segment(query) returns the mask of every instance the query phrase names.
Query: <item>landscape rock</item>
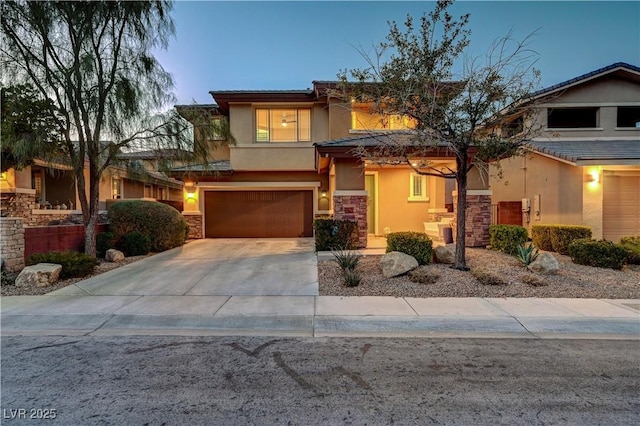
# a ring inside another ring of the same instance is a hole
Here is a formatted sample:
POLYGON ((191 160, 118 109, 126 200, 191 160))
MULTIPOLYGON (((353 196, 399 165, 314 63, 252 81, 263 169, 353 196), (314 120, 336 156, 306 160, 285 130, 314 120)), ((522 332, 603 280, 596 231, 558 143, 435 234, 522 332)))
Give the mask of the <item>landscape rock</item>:
POLYGON ((453 264, 455 260, 455 256, 456 246, 455 244, 447 244, 443 246, 437 246, 435 249, 435 259, 437 263, 448 264, 453 264))
POLYGON ((40 263, 35 265, 25 267, 18 276, 15 281, 15 286, 30 286, 34 285, 38 287, 45 287, 53 284, 57 282, 63 267, 58 264, 44 263, 40 263))
POLYGON ((109 262, 117 262, 122 261, 126 258, 123 252, 115 249, 108 249, 106 252, 105 256, 105 260, 109 262))
POLYGON ((410 271, 418 267, 418 261, 413 257, 404 253, 395 251, 396 252, 391 252, 384 255, 381 260, 383 275, 387 278, 398 276, 410 271))
POLYGON ((544 275, 549 275, 556 274, 559 270, 559 264, 556 258, 550 253, 540 253, 535 261, 526 267, 532 271, 544 275))

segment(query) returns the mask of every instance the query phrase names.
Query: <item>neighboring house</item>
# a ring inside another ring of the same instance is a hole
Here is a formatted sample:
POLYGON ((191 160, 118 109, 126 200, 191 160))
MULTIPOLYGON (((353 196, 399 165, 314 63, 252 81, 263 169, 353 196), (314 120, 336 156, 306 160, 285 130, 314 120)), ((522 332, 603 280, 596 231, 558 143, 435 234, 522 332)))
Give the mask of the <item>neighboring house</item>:
MULTIPOLYGON (((9 169, 0 177, 0 191, 2 195, 2 216, 23 217, 25 225, 46 225, 54 221, 66 221, 71 220, 81 223, 81 210, 73 172, 69 166, 36 160, 34 164, 21 170, 9 169)), ((103 173, 99 191, 99 207, 104 212, 113 201, 125 199, 141 199, 166 200, 181 209, 182 205, 183 183, 158 172, 143 170, 135 172, 121 166, 111 166, 103 173)), ((88 173, 85 177, 88 182, 88 173)))
MULTIPOLYGON (((405 138, 411 123, 399 117, 381 117, 370 114, 366 105, 353 104, 330 95, 336 82, 314 81, 312 90, 283 90, 211 91, 215 104, 200 106, 212 112, 212 120, 226 120, 236 143, 212 156, 216 160, 206 164, 173 168, 173 176, 185 180, 185 216, 191 224, 191 237, 312 237, 314 218, 328 215, 358 221, 360 245, 366 246, 368 236, 400 231, 425 231, 424 221, 439 221, 444 216, 453 217, 454 185, 452 180, 416 175, 409 166, 377 166, 362 162, 351 153, 355 146, 374 144, 382 138, 405 138)), ((468 221, 468 245, 487 245, 491 208, 490 193, 476 173, 471 173, 469 180, 469 214, 482 220, 468 221)), ((430 159, 444 167, 455 167, 453 156, 444 149, 434 149, 430 159)))
POLYGON ((617 241, 623 236, 640 235, 640 68, 626 63, 617 63, 534 93, 531 101, 539 102, 533 124, 542 128, 540 135, 529 142, 530 152, 525 156, 503 161, 503 179, 490 178, 493 204, 512 202, 524 209, 517 221, 528 228, 536 224, 574 224, 591 226, 593 238, 617 241))

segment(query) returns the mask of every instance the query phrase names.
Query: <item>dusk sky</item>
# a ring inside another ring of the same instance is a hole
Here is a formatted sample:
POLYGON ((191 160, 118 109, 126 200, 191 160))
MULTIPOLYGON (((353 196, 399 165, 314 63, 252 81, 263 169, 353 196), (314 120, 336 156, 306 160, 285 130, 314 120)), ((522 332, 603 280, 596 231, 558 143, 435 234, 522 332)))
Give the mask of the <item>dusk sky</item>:
MULTIPOLYGON (((291 2, 250 2, 176 1, 173 13, 176 26, 176 36, 167 51, 157 52, 157 57, 165 68, 175 76, 177 103, 212 103, 209 90, 262 89, 303 89, 311 87, 313 80, 335 80, 338 72, 344 68, 364 67, 364 62, 356 47, 368 49, 383 40, 388 32, 388 21, 404 22, 408 13, 416 19, 433 8, 434 2, 301 1, 291 2)), ((640 2, 582 2, 462 1, 452 7, 453 16, 470 13, 471 44, 466 53, 475 56, 485 53, 491 42, 513 30, 515 38, 520 39, 537 30, 530 46, 539 54, 537 67, 542 73, 541 87, 549 86, 616 62, 640 65, 640 2)))

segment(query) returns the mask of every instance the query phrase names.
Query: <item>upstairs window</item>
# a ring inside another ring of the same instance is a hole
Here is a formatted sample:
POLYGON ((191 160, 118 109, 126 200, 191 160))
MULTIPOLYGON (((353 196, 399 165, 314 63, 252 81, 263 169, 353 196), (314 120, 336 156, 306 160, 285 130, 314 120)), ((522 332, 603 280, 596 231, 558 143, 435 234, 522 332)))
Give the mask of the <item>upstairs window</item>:
POLYGON ((623 107, 617 107, 617 127, 622 128, 640 128, 640 106, 627 106, 623 107))
POLYGON ((112 190, 112 198, 115 199, 121 199, 122 197, 122 179, 116 178, 112 178, 112 184, 111 182, 112 190))
POLYGON ((411 119, 409 117, 397 115, 384 115, 372 113, 370 107, 366 105, 352 103, 351 108, 351 130, 405 130, 415 128, 415 122, 411 119))
POLYGON ((310 109, 256 109, 256 142, 306 142, 311 141, 310 118, 311 113, 310 109))
POLYGON ((549 108, 547 111, 547 128, 554 129, 562 129, 597 128, 599 120, 599 108, 595 107, 578 107, 574 108, 549 108))
POLYGON ((211 123, 211 127, 212 127, 211 131, 208 135, 208 140, 215 141, 221 141, 226 140, 225 133, 223 130, 226 123, 225 119, 222 117, 213 117, 211 123))
POLYGON ((416 173, 412 173, 410 176, 410 184, 409 201, 430 201, 427 193, 427 176, 423 175, 420 175, 416 173))

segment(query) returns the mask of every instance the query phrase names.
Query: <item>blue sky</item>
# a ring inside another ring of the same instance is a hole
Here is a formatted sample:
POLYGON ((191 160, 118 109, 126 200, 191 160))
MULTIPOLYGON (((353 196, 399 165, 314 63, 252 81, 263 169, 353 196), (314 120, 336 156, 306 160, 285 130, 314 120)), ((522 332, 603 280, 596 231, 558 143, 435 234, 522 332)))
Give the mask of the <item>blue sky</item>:
MULTIPOLYGON (((388 32, 388 21, 403 22, 408 13, 416 18, 433 8, 434 2, 342 1, 248 2, 176 1, 173 13, 176 26, 176 37, 165 51, 157 52, 157 57, 176 82, 175 93, 179 103, 212 103, 209 90, 258 89, 304 89, 310 87, 313 80, 334 80, 339 70, 366 65, 355 47, 369 48, 383 40, 388 32)), ((538 29, 531 46, 539 55, 537 66, 542 72, 542 86, 546 87, 619 61, 640 65, 640 2, 462 1, 454 4, 451 12, 456 16, 470 12, 471 45, 466 52, 473 56, 484 54, 491 42, 513 30, 516 38, 521 39, 538 29)))

